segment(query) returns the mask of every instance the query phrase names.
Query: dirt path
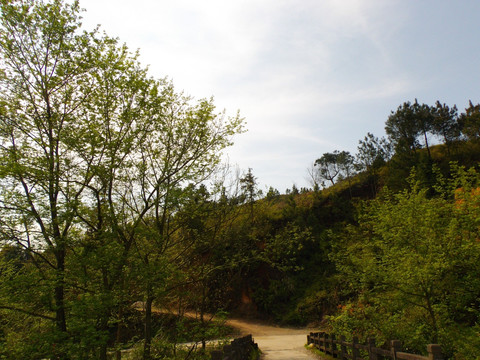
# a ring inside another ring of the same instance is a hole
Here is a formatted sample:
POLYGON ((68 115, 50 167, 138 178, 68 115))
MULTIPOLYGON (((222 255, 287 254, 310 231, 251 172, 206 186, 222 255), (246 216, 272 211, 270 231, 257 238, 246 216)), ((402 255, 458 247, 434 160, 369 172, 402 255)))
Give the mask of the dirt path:
MULTIPOLYGON (((315 329, 303 328, 305 329, 278 327, 256 321, 252 321, 241 319, 229 319, 226 323, 239 331, 241 335, 251 334, 262 352, 261 360, 316 360, 321 359, 303 347, 307 340, 307 335, 315 329)), ((197 319, 197 315, 193 313, 187 313, 186 315, 197 319)), ((153 309, 156 312, 168 312, 165 310, 153 309)), ((141 305, 136 304, 138 308, 141 309, 141 305)))
POLYGON ((227 324, 239 330, 243 334, 252 334, 255 340, 263 354, 261 359, 268 360, 316 360, 320 359, 304 348, 307 335, 311 329, 302 329, 282 328, 245 320, 233 319, 227 321, 227 324))

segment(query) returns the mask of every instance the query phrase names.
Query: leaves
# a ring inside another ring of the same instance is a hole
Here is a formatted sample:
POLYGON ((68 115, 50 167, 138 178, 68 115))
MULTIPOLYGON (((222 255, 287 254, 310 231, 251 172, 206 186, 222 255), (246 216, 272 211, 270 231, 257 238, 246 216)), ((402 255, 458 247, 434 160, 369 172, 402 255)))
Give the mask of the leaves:
MULTIPOLYGON (((472 170, 467 171, 457 166, 451 183, 456 185, 448 189, 453 196, 441 198, 429 198, 425 190, 412 183, 411 189, 394 195, 388 194, 371 202, 361 211, 358 227, 350 226, 337 245, 338 250, 333 257, 339 269, 353 291, 359 294, 358 302, 375 309, 371 315, 363 318, 354 312, 344 313, 340 319, 333 319, 333 325, 346 326, 350 317, 356 319, 354 323, 369 333, 373 330, 404 340, 406 344, 434 342, 448 343, 444 336, 450 333, 452 324, 457 321, 465 325, 478 321, 480 314, 479 305, 470 305, 476 302, 474 293, 479 292, 478 282, 473 280, 479 272, 480 250, 479 236, 480 218, 478 183, 479 175, 472 170), (423 339, 412 337, 405 330, 422 320, 426 327, 419 336, 423 339), (389 327, 393 315, 402 313, 397 330, 389 327), (381 317, 374 316, 375 312, 383 313, 381 317)), ((422 351, 423 344, 417 351, 422 351)))
MULTIPOLYGON (((174 272, 167 267, 166 240, 169 235, 167 219, 177 211, 182 196, 181 189, 189 184, 197 184, 208 178, 219 162, 222 150, 232 144, 232 136, 243 130, 241 116, 228 117, 223 113, 216 113, 213 99, 193 100, 176 91, 170 81, 151 79, 138 60, 138 53, 131 53, 125 45, 96 31, 81 31, 79 2, 65 3, 59 0, 45 1, 16 1, 0 0, 0 52, 2 59, 0 75, 0 239, 3 244, 15 244, 27 253, 30 272, 25 276, 41 280, 31 287, 50 302, 40 303, 38 314, 54 312, 45 317, 57 328, 60 354, 50 349, 39 357, 66 358, 73 340, 84 332, 97 337, 83 339, 87 354, 95 350, 101 359, 106 358, 107 336, 118 321, 126 303, 146 289, 139 286, 130 294, 125 289, 136 277, 140 284, 156 285, 155 294, 165 290, 165 280, 174 272), (143 245, 144 251, 132 251, 143 245), (142 267, 143 273, 132 266, 142 267)), ((7 310, 8 289, 4 287, 0 293, 0 306, 7 310)), ((23 308, 30 309, 34 299, 27 296, 17 299, 23 308)), ((21 289, 20 277, 15 277, 16 284, 21 289)))

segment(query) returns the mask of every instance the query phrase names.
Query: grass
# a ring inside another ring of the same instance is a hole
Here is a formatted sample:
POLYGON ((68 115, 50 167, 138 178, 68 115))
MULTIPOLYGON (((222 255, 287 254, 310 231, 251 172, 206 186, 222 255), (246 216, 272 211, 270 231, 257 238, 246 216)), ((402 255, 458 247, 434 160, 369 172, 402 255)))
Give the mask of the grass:
POLYGON ((310 345, 306 344, 305 347, 306 349, 316 355, 320 358, 324 360, 336 360, 335 358, 331 356, 326 354, 315 347, 310 347, 310 345))

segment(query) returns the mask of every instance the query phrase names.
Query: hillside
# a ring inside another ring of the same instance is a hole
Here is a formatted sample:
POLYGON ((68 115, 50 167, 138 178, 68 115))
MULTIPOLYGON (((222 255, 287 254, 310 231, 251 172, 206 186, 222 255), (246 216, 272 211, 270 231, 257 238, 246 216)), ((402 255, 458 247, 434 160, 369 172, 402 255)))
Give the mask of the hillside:
POLYGON ((261 242, 262 262, 246 275, 250 305, 254 307, 258 316, 268 316, 282 323, 297 324, 318 323, 350 338, 353 334, 362 337, 374 336, 378 339, 401 339, 408 348, 419 352, 424 351, 426 343, 442 343, 446 355, 467 358, 478 356, 478 338, 480 254, 480 226, 479 199, 480 174, 475 170, 480 160, 479 142, 465 139, 449 146, 441 144, 422 149, 406 160, 418 159, 408 171, 399 166, 406 157, 398 153, 376 169, 375 174, 364 171, 322 190, 296 192, 256 201, 254 228, 255 237, 261 242))

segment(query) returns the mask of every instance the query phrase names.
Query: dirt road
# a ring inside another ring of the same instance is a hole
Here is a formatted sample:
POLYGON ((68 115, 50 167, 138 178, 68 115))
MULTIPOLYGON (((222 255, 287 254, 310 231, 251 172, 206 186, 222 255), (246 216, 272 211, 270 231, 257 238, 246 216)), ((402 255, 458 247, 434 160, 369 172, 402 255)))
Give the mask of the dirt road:
POLYGON ((304 348, 307 335, 311 329, 296 329, 276 327, 244 320, 230 320, 226 322, 231 326, 239 330, 243 334, 252 334, 255 340, 263 354, 261 359, 268 360, 316 360, 320 359, 304 348))
MULTIPOLYGON (((307 340, 307 334, 317 330, 305 328, 303 329, 288 328, 273 326, 256 321, 252 321, 241 319, 229 319, 226 323, 239 331, 241 335, 251 334, 262 352, 262 360, 316 360, 321 359, 304 348, 307 340)), ((193 318, 198 318, 194 312, 185 314, 193 318)), ((153 309, 156 312, 168 312, 165 310, 153 309)))

